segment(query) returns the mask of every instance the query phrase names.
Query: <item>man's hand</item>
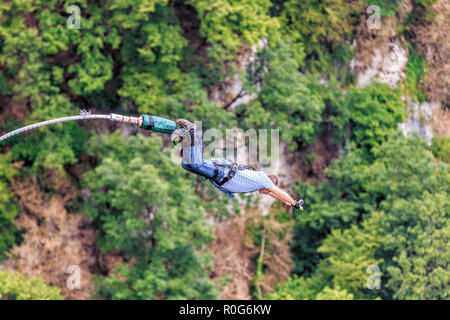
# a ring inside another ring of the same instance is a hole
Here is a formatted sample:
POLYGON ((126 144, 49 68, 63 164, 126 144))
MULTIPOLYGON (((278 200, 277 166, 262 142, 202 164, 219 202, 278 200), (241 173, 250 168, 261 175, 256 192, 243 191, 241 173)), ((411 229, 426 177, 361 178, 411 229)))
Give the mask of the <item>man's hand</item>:
POLYGON ((304 200, 302 199, 301 199, 297 201, 293 207, 302 211, 303 211, 303 209, 302 205, 304 204, 304 200))
POLYGON ((281 201, 287 205, 295 208, 300 210, 304 210, 303 209, 304 200, 302 199, 296 202, 292 197, 283 190, 276 186, 274 186, 267 189, 262 189, 258 191, 262 194, 267 194, 281 201))

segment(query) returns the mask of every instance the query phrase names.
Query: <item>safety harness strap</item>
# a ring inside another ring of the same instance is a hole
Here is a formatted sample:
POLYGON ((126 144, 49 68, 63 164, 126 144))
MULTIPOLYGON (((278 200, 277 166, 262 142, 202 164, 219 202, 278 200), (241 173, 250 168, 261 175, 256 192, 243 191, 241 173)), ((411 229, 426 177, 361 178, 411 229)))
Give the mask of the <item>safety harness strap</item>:
POLYGON ((213 161, 215 168, 214 172, 214 176, 212 178, 216 183, 217 185, 221 186, 233 178, 238 170, 256 170, 255 168, 248 166, 240 166, 236 163, 230 164, 232 165, 225 164, 221 164, 215 161, 213 161), (216 180, 218 176, 219 170, 218 166, 221 166, 229 169, 228 175, 221 180, 220 182, 216 180))
POLYGON ((226 165, 223 165, 229 167, 230 169, 227 176, 222 179, 222 181, 216 183, 220 186, 221 186, 233 178, 238 170, 238 166, 235 164, 234 164, 230 166, 226 165))
POLYGON ((234 198, 234 195, 231 193, 222 188, 214 183, 214 182, 210 177, 209 179, 210 181, 213 186, 217 188, 217 189, 234 198))
POLYGON ((213 162, 215 167, 214 172, 214 174, 212 178, 210 178, 214 180, 217 179, 219 172, 219 168, 217 162, 213 161, 215 162, 213 162))
POLYGON ((235 163, 231 165, 225 164, 220 164, 215 161, 213 161, 215 167, 214 174, 212 178, 208 178, 213 185, 215 187, 221 191, 232 197, 234 197, 234 195, 221 187, 224 184, 229 181, 234 177, 238 170, 256 170, 255 168, 248 166, 240 166, 235 163), (219 172, 219 166, 222 166, 230 169, 227 176, 220 181, 220 182, 216 180, 218 176, 219 172))
MULTIPOLYGON (((213 177, 208 177, 203 174, 198 174, 210 180, 212 185, 229 196, 234 197, 234 195, 220 187, 224 184, 233 178, 238 170, 245 170, 247 169, 252 170, 256 170, 255 168, 248 166, 240 166, 235 163, 231 165, 225 164, 221 164, 216 161, 212 161, 215 167, 213 177), (229 169, 228 175, 222 179, 222 181, 217 180, 219 173, 219 166, 225 167, 229 169)), ((194 146, 194 130, 189 130, 191 146, 194 146)), ((180 151, 180 156, 182 156, 182 148, 180 151)))
POLYGON ((192 128, 190 131, 189 129, 190 138, 191 146, 194 146, 195 144, 195 140, 194 142, 195 137, 194 135, 194 131, 192 128))

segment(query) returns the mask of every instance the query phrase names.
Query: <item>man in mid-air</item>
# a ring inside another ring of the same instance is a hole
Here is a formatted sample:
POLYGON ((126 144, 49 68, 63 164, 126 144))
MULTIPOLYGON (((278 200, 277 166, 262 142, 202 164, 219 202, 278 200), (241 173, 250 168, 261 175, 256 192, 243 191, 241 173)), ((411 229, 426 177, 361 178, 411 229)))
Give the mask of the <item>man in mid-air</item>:
POLYGON ((182 149, 180 153, 182 158, 182 167, 189 172, 202 176, 210 180, 213 185, 230 196, 234 193, 249 193, 257 191, 261 194, 269 195, 296 209, 303 210, 304 199, 296 201, 287 193, 278 186, 278 178, 274 175, 268 175, 262 171, 246 166, 240 166, 229 160, 222 158, 207 160, 203 159, 203 147, 201 138, 195 131, 194 123, 184 119, 179 119, 175 122, 182 128, 178 132, 182 145, 182 149))

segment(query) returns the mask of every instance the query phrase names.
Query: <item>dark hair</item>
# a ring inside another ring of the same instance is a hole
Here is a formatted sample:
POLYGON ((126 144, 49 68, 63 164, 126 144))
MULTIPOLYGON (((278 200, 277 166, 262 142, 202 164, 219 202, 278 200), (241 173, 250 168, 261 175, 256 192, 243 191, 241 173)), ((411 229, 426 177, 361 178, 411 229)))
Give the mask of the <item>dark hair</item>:
POLYGON ((273 183, 277 186, 278 186, 278 177, 275 175, 268 175, 268 176, 273 183))

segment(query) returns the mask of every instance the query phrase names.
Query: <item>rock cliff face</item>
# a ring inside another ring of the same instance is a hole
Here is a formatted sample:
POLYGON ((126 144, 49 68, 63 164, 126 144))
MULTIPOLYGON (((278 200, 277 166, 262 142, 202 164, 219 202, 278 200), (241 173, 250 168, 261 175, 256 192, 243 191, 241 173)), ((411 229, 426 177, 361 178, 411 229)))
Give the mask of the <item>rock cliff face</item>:
POLYGON ((441 104, 442 107, 450 109, 450 31, 450 2, 446 0, 439 0, 433 5, 433 9, 436 15, 432 21, 426 21, 417 26, 414 31, 416 37, 417 49, 425 58, 427 65, 427 76, 428 86, 425 88, 427 100, 441 104))
POLYGON ((374 49, 373 50, 370 63, 367 65, 363 65, 363 62, 353 59, 350 63, 350 67, 356 77, 358 85, 363 87, 368 85, 373 81, 377 81, 388 84, 393 88, 397 87, 398 82, 404 80, 406 76, 405 73, 405 67, 408 60, 408 49, 401 46, 400 41, 397 39, 385 45, 374 49))
MULTIPOLYGON (((403 97, 409 106, 408 110, 409 116, 405 122, 398 125, 405 135, 415 131, 430 143, 434 132, 441 134, 442 119, 446 119, 448 111, 438 111, 444 108, 448 109, 450 102, 450 79, 449 75, 450 65, 450 44, 448 32, 443 30, 450 30, 449 1, 439 0, 432 6, 436 15, 431 22, 423 18, 410 26, 411 40, 414 44, 415 49, 420 55, 425 57, 426 63, 426 83, 420 85, 425 93, 425 101, 420 103, 407 96, 403 97)), ((383 18, 381 29, 376 31, 369 31, 363 25, 359 28, 353 44, 355 49, 355 58, 350 63, 350 67, 356 78, 358 86, 366 86, 372 81, 377 81, 389 84, 392 88, 396 88, 406 77, 405 73, 406 65, 410 55, 407 42, 402 36, 398 36, 398 25, 403 22, 412 11, 413 5, 410 0, 405 0, 402 4, 400 11, 396 17, 383 18)))
MULTIPOLYGON (((372 81, 377 81, 388 84, 391 88, 396 88, 400 82, 406 79, 405 70, 409 55, 409 51, 405 48, 405 44, 402 46, 399 39, 396 39, 379 48, 374 48, 371 54, 371 59, 369 65, 363 65, 363 63, 355 59, 350 62, 350 67, 356 77, 358 85, 363 87, 369 85, 372 81)), ((437 108, 439 104, 428 102, 421 103, 412 101, 407 97, 403 98, 408 101, 409 106, 408 111, 409 116, 405 123, 399 123, 399 127, 405 136, 409 135, 411 132, 415 132, 430 144, 433 136, 433 132, 431 124, 433 117, 433 110, 437 108)))
MULTIPOLYGON (((211 89, 211 93, 210 98, 221 105, 228 109, 234 109, 236 106, 247 103, 256 97, 256 94, 252 94, 245 91, 243 85, 241 74, 237 73, 235 75, 225 80, 225 82, 211 89)), ((258 51, 267 46, 267 42, 265 39, 261 39, 257 45, 244 47, 234 63, 235 67, 241 72, 245 73, 248 66, 251 63, 257 58, 258 51)))
POLYGON ((410 104, 409 117, 406 122, 398 124, 404 136, 408 136, 411 132, 415 132, 421 137, 425 139, 430 146, 432 141, 433 135, 433 130, 432 126, 434 110, 438 108, 438 104, 434 103, 424 102, 425 103, 412 102, 410 104))
MULTIPOLYGON (((372 55, 372 59, 370 64, 361 69, 362 63, 356 60, 351 61, 350 66, 356 77, 358 85, 363 86, 367 86, 370 82, 375 81, 386 83, 393 88, 396 88, 401 81, 405 80, 405 70, 409 55, 408 50, 402 47, 398 39, 381 48, 374 48, 372 55)), ((434 111, 440 107, 440 103, 436 102, 425 101, 421 103, 412 100, 408 97, 402 97, 408 101, 409 108, 407 109, 408 115, 408 119, 403 123, 399 123, 399 127, 405 136, 409 135, 410 133, 415 132, 421 137, 425 139, 430 145, 433 137, 433 131, 432 124, 434 120, 434 111)))

